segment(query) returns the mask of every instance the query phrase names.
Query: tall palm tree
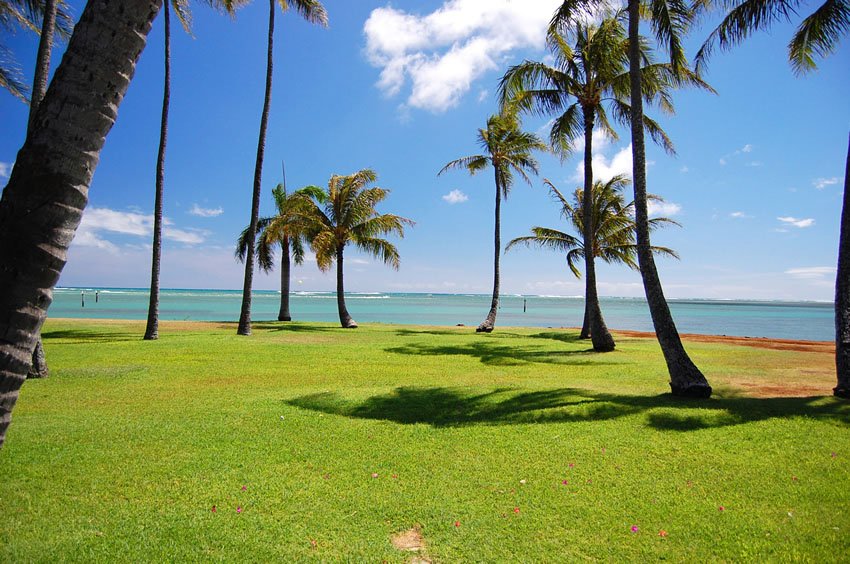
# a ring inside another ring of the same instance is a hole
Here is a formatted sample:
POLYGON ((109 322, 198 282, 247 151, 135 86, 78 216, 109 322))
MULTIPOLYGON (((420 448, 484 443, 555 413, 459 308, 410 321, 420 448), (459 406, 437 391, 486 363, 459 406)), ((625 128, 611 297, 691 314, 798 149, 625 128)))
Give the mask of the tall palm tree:
POLYGON ((24 102, 29 102, 31 106, 29 121, 32 122, 35 112, 32 107, 37 107, 46 90, 50 64, 50 55, 56 30, 65 38, 69 37, 73 26, 73 20, 67 5, 63 0, 0 0, 0 30, 7 30, 13 32, 18 28, 23 28, 40 34, 32 94, 28 95, 29 88, 25 82, 10 50, 0 42, 0 87, 7 89, 11 94, 24 102))
MULTIPOLYGON (((167 138, 171 83, 171 55, 170 6, 173 8, 184 30, 191 35, 191 12, 189 11, 188 0, 166 0, 163 5, 164 31, 164 83, 159 145, 157 155, 155 177, 154 225, 153 232, 151 270, 151 279, 148 312, 144 340, 158 340, 161 253, 162 249, 162 228, 164 185, 164 169, 167 138)), ((209 4, 231 15, 235 13, 236 0, 208 0, 209 4)))
POLYGON ((105 138, 115 121, 118 108, 133 76, 138 55, 143 51, 152 22, 160 8, 160 0, 144 2, 91 2, 86 5, 48 91, 41 103, 35 125, 28 132, 0 201, 0 264, 15 266, 0 268, 0 347, 0 447, 4 441, 19 390, 25 378, 37 337, 52 299, 52 291, 64 267, 68 250, 88 199, 88 190, 105 138), (90 79, 92 71, 96 71, 97 80, 90 79))
MULTIPOLYGON (((825 57, 833 53, 842 38, 850 32, 850 2, 846 0, 827 0, 800 22, 788 46, 788 60, 795 74, 800 75, 817 69, 815 57, 825 57)), ((727 0, 717 3, 727 12, 720 24, 713 30, 696 55, 698 69, 706 63, 716 45, 725 50, 741 42, 754 32, 768 29, 777 22, 790 20, 792 15, 797 15, 796 9, 801 2, 772 1, 768 0, 727 0)), ((833 390, 835 397, 850 398, 850 146, 848 146, 843 202, 841 216, 835 294, 836 366, 837 385, 833 390)), ((710 0, 704 0, 698 4, 703 8, 712 6, 710 0)))
MULTIPOLYGON (((322 4, 317 0, 269 0, 269 15, 266 76, 264 101, 261 119, 254 175, 251 214, 249 226, 248 238, 252 248, 256 238, 259 215, 262 175, 266 134, 270 110, 273 67, 273 48, 275 5, 276 1, 284 12, 292 7, 311 23, 327 26, 327 14, 322 4)), ((250 316, 254 266, 254 256, 251 252, 246 255, 242 302, 237 334, 242 335, 251 335, 251 321, 250 316)))
MULTIPOLYGON (((594 256, 608 263, 622 263, 637 271, 635 236, 634 202, 626 203, 622 192, 629 182, 626 176, 618 175, 606 182, 595 181, 592 197, 591 212, 594 229, 592 244, 594 256)), ((578 238, 556 229, 537 226, 531 229, 533 235, 513 238, 506 247, 506 251, 520 244, 564 252, 569 269, 578 278, 582 278, 578 263, 584 259, 586 246, 583 235, 585 231, 585 191, 581 188, 576 188, 571 202, 547 179, 543 180, 561 209, 561 215, 582 238, 578 238)), ((580 338, 585 339, 591 336, 590 310, 587 299, 580 338)), ((667 224, 680 225, 673 220, 663 217, 650 218, 651 230, 667 224)), ((678 258, 677 252, 669 248, 654 246, 652 252, 678 258)), ((660 196, 650 195, 650 200, 663 201, 660 196)))
MULTIPOLYGON (((616 140, 617 135, 608 118, 606 107, 610 109, 616 121, 627 126, 632 112, 629 103, 628 42, 621 20, 622 11, 603 19, 598 25, 574 22, 568 35, 576 41, 573 47, 558 29, 551 29, 547 40, 557 66, 530 61, 511 67, 500 81, 500 102, 518 105, 521 109, 543 115, 560 114, 553 122, 549 141, 562 155, 572 150, 573 140, 584 134, 584 192, 591 194, 594 186, 592 163, 592 135, 595 127, 616 140)), ((642 94, 647 101, 657 102, 663 111, 673 113, 669 90, 677 83, 670 64, 652 63, 652 54, 645 40, 640 41, 642 61, 642 94)), ((615 344, 602 316, 597 294, 594 254, 585 254, 586 301, 594 350, 602 352, 614 350, 615 344)), ((644 116, 644 127, 661 146, 670 153, 674 152, 671 141, 656 122, 644 116)), ((590 241, 595 230, 589 208, 596 199, 592 196, 585 199, 585 215, 592 220, 584 224, 583 239, 590 241)), ((693 84, 706 88, 711 88, 692 73, 686 75, 693 84)))
POLYGON ((486 318, 477 328, 477 332, 492 332, 494 328, 499 304, 500 288, 500 263, 501 245, 500 210, 502 197, 506 199, 513 184, 513 174, 517 173, 526 183, 531 184, 528 171, 536 175, 538 171, 538 163, 531 154, 536 150, 542 151, 547 149, 546 145, 534 134, 521 131, 519 120, 515 112, 509 109, 501 114, 491 116, 488 120, 486 129, 479 129, 478 134, 479 145, 486 153, 464 157, 449 162, 439 171, 438 176, 451 169, 465 169, 473 175, 489 166, 493 166, 495 186, 494 267, 493 290, 490 310, 486 318))
MULTIPOLYGON (((688 82, 688 66, 682 43, 682 37, 693 21, 694 13, 689 3, 679 0, 627 0, 628 25, 629 95, 631 109, 630 120, 632 146, 637 255, 646 296, 657 338, 661 347, 669 373, 671 390, 674 396, 701 398, 710 397, 712 389, 705 377, 691 359, 684 348, 667 303, 652 253, 648 215, 643 100, 641 87, 643 78, 641 71, 643 64, 639 27, 641 15, 646 15, 658 44, 669 54, 672 78, 684 84, 688 82)), ((566 30, 591 10, 605 4, 604 0, 565 0, 556 11, 550 24, 550 30, 566 30)))
MULTIPOLYGON (((289 307, 291 262, 301 266, 304 258, 304 234, 299 230, 300 225, 296 223, 295 211, 305 195, 309 195, 310 191, 300 190, 288 195, 284 184, 278 184, 272 192, 278 213, 274 216, 260 218, 257 225, 258 235, 255 250, 260 268, 269 273, 274 267, 274 248, 279 245, 282 251, 281 260, 281 302, 278 317, 278 321, 292 321, 289 307)), ((236 256, 238 260, 244 261, 248 252, 248 227, 241 234, 237 241, 236 256)))
POLYGON ((336 262, 338 315, 343 328, 356 328, 357 324, 351 317, 346 307, 344 297, 344 250, 349 243, 397 270, 401 264, 397 247, 379 236, 391 233, 404 237, 404 226, 415 224, 411 219, 391 214, 378 214, 375 207, 388 196, 390 190, 367 186, 377 180, 376 173, 368 168, 349 175, 333 175, 330 179, 326 190, 313 186, 302 189, 299 196, 293 198, 296 208, 294 215, 296 230, 306 235, 315 254, 319 269, 326 273, 336 262))

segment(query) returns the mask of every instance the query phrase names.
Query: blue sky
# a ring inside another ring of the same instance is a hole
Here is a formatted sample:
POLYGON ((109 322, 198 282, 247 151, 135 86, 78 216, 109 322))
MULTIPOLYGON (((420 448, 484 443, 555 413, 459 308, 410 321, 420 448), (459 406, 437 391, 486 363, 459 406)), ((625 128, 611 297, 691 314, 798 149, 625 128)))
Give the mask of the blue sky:
MULTIPOLYGON (((488 292, 492 289, 493 175, 470 176, 459 171, 436 175, 449 160, 478 152, 476 131, 496 109, 495 90, 503 70, 525 58, 542 60, 544 28, 558 0, 325 1, 330 28, 310 26, 292 12, 276 18, 274 89, 264 171, 262 215, 272 213, 271 188, 281 180, 281 160, 285 160, 289 188, 326 183, 330 176, 369 167, 378 172, 380 186, 393 190, 381 210, 407 216, 417 223, 398 244, 403 263, 398 273, 356 252, 347 255, 346 282, 350 291, 488 292)), ((677 116, 657 116, 677 146, 678 156, 670 157, 654 145, 647 150, 649 190, 666 198, 665 212, 683 225, 657 232, 652 242, 676 248, 682 260, 659 259, 659 268, 668 298, 832 300, 839 220, 850 116, 850 42, 846 41, 815 73, 797 79, 789 69, 785 49, 792 27, 783 24, 727 53, 715 53, 706 78, 720 94, 689 90, 675 93, 677 116)), ((234 239, 249 220, 252 179, 264 85, 267 5, 261 2, 242 8, 234 20, 195 5, 193 39, 173 25, 172 100, 166 170, 163 287, 240 289, 244 267, 233 259, 234 239)), ((91 188, 89 206, 60 281, 62 286, 147 287, 149 279, 154 176, 162 92, 162 21, 157 20, 104 151, 91 188)), ((541 174, 530 187, 518 182, 502 209, 502 240, 526 234, 533 225, 565 227, 541 180, 547 178, 567 192, 579 184, 578 156, 563 163, 540 154, 541 174)), ((562 255, 520 248, 502 256, 502 290, 507 294, 582 295, 584 284, 569 273, 562 255)), ((24 134, 28 108, 2 90, 0 94, 0 184, 5 182, 24 134)), ((599 291, 604 296, 641 296, 640 276, 624 267, 599 267, 599 291)), ((597 177, 631 170, 626 131, 619 142, 599 140, 595 158, 597 177)), ((336 280, 308 261, 292 277, 295 290, 332 290, 336 280)), ((6 39, 29 77, 36 48, 35 37, 22 33, 6 39)), ((277 273, 256 277, 257 289, 279 288, 277 273)), ((691 55, 709 32, 707 27, 693 31, 687 43, 691 55)), ((546 119, 528 117, 524 127, 545 133, 546 119)), ((71 2, 79 15, 82 2, 71 2)))

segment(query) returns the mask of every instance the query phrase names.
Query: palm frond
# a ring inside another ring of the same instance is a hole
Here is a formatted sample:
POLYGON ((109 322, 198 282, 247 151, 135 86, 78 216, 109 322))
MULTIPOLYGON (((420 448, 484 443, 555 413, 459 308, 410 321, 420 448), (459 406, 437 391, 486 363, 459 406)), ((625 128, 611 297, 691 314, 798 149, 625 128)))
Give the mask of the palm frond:
POLYGON ((801 23, 788 46, 790 63, 795 74, 800 75, 818 68, 813 57, 817 56, 823 58, 833 53, 842 37, 850 32, 850 3, 846 0, 827 0, 818 9, 806 18, 801 23))
POLYGON ((448 170, 461 168, 466 169, 470 174, 474 174, 484 169, 489 164, 490 160, 487 156, 481 155, 472 155, 470 156, 464 157, 448 162, 438 173, 438 177, 448 170))
POLYGON ((285 11, 291 7, 295 9, 305 20, 311 23, 327 27, 328 23, 328 15, 323 5, 317 0, 278 0, 281 8, 285 11))

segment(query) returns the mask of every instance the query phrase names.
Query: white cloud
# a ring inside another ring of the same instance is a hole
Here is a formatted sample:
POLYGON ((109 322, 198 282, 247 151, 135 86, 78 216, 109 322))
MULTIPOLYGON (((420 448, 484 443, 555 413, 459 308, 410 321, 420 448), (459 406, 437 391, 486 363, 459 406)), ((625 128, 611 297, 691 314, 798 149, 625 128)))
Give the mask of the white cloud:
MULTIPOLYGON (((74 239, 74 245, 81 246, 94 247, 112 252, 117 252, 118 248, 114 243, 103 238, 105 233, 149 238, 153 235, 154 216, 135 212, 118 211, 107 208, 91 207, 85 210, 83 217, 74 239)), ((163 218, 163 238, 188 245, 196 245, 204 242, 207 232, 200 230, 184 230, 173 227, 173 222, 167 218, 163 218)))
MULTIPOLYGON (((592 157, 592 162, 593 172, 595 180, 599 180, 605 182, 617 175, 625 175, 631 178, 632 172, 632 150, 631 144, 616 153, 613 157, 609 159, 602 153, 594 153, 592 157)), ((583 180, 584 170, 584 163, 583 160, 576 166, 576 174, 572 179, 578 181, 583 180)))
POLYGON ((808 279, 821 280, 827 277, 834 277, 836 272, 836 267, 820 266, 822 267, 809 267, 793 268, 785 271, 785 273, 790 275, 793 277, 801 279, 808 279))
POLYGON ((442 199, 450 204, 455 204, 462 203, 468 201, 468 196, 458 189, 455 189, 447 194, 442 196, 442 199))
POLYGON ((810 227, 815 224, 815 220, 811 218, 802 219, 798 219, 790 216, 784 217, 777 217, 778 220, 788 225, 800 228, 806 228, 810 227))
POLYGON ((747 162, 746 166, 755 167, 759 167, 763 165, 764 164, 760 161, 752 161, 748 163, 747 162))
POLYGON ((744 212, 738 211, 734 212, 730 212, 729 217, 737 219, 746 219, 754 217, 750 215, 749 215, 744 212))
POLYGON ((812 183, 815 188, 819 190, 823 190, 826 186, 838 184, 840 178, 836 177, 832 177, 830 178, 819 178, 815 179, 812 183))
POLYGON ((687 173, 689 172, 689 168, 687 166, 683 166, 680 168, 680 172, 683 173, 687 173))
POLYGON ((367 58, 372 65, 382 69, 377 85, 388 97, 397 95, 409 80, 411 89, 406 103, 410 106, 439 113, 457 105, 475 81, 488 71, 500 68, 507 54, 515 49, 543 47, 548 22, 560 1, 553 0, 445 0, 441 6, 427 15, 413 14, 388 6, 373 10, 364 25, 367 58))
POLYGON ((721 158, 719 159, 719 163, 721 166, 725 166, 727 163, 726 159, 725 158, 721 158))
POLYGON ((485 89, 482 89, 479 93, 478 98, 478 102, 480 103, 486 100, 489 95, 489 90, 485 89))
POLYGON ((200 207, 197 203, 194 203, 192 207, 188 212, 189 214, 201 217, 211 218, 212 217, 217 217, 223 213, 223 208, 220 207, 216 208, 204 208, 200 207))
POLYGON ((5 178, 9 178, 12 169, 15 163, 0 162, 0 179, 5 178))
POLYGON ((751 144, 747 144, 739 150, 743 153, 751 153, 753 148, 751 144))
POLYGON ((650 200, 647 202, 648 208, 648 213, 650 217, 670 217, 679 214, 682 210, 681 205, 671 202, 661 202, 650 200))
MULTIPOLYGON (((591 143, 594 151, 602 151, 610 145, 612 140, 602 129, 594 129, 592 133, 591 143)), ((573 150, 579 153, 583 153, 585 146, 584 136, 581 135, 572 140, 573 150)), ((555 120, 553 119, 548 122, 546 131, 547 137, 555 120)))

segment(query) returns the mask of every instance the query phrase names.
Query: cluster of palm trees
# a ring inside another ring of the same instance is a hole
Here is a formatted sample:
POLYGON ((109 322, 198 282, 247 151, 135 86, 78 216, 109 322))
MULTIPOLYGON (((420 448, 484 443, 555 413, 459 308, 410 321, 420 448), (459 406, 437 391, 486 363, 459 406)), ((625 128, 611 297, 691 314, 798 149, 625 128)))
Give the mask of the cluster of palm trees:
MULTIPOLYGON (((30 367, 39 332, 88 198, 88 189, 105 139, 114 121, 153 22, 162 7, 162 0, 131 2, 88 2, 71 36, 63 58, 43 99, 37 106, 0 203, 0 446, 4 440, 18 393, 30 367)), ((669 94, 644 90, 646 58, 639 32, 641 19, 649 23, 656 45, 669 56, 669 70, 661 82, 670 87, 692 83, 681 40, 701 10, 717 6, 727 13, 698 54, 697 69, 706 63, 715 45, 725 50, 779 21, 795 16, 801 3, 767 0, 706 0, 693 4, 678 0, 627 0, 625 47, 628 78, 612 86, 612 116, 630 125, 632 145, 636 252, 653 321, 670 374, 672 390, 676 395, 706 397, 712 390, 682 346, 666 302, 654 262, 647 206, 644 129, 657 141, 660 134, 645 120, 642 103, 657 101, 662 110, 669 102, 669 94)), ((801 22, 788 48, 792 67, 798 74, 814 69, 816 57, 828 55, 850 28, 849 0, 826 0, 801 22)), ((836 286, 836 395, 850 398, 850 154, 848 150, 836 286)), ((606 0, 564 0, 550 21, 550 43, 569 36, 585 16, 611 4, 606 0)), ((326 219, 323 239, 312 241, 320 266, 340 262, 344 245, 335 209, 329 201, 313 200, 326 219)), ((14 25, 27 10, 42 16, 50 0, 0 0, 0 31, 14 25)), ((276 0, 284 10, 292 6, 312 21, 322 23, 327 16, 316 0, 276 0)), ((535 99, 534 95, 515 101, 518 111, 560 112, 560 97, 535 99)), ((584 246, 593 240, 593 217, 585 203, 594 201, 592 176, 584 185, 584 246)), ((260 177, 256 173, 254 187, 254 204, 247 235, 247 249, 253 249, 257 230, 260 177)), ((509 165, 496 173, 497 204, 510 186, 509 165)), ((499 117, 493 121, 497 137, 510 137, 511 118, 499 117)), ((563 111, 562 132, 577 132, 568 119, 579 119, 578 109, 563 111)), ((246 300, 250 300, 253 252, 246 253, 246 300)), ((519 166, 530 171, 535 167, 531 152, 538 141, 529 138, 529 149, 519 166)), ((580 124, 603 124, 602 114, 586 113, 582 105, 580 124)), ((489 161, 473 158, 453 165, 479 171, 489 161)), ((266 124, 270 95, 271 60, 269 56, 265 109, 261 123, 266 124)), ((5 72, 1 84, 12 90, 22 84, 5 72)), ((265 126, 261 124, 257 168, 261 169, 265 126)), ((273 37, 274 0, 270 0, 269 40, 273 37)), ((331 182, 344 192, 345 176, 331 182)), ((392 264, 392 253, 373 245, 392 264)), ((588 258, 596 253, 584 252, 586 273, 589 278, 588 258)), ((375 234, 364 227, 366 242, 375 234)), ((8 52, 0 43, 0 59, 8 52)), ((591 338, 596 330, 591 319, 591 338)))
POLYGON ((342 328, 356 328, 357 324, 347 310, 344 294, 344 252, 349 243, 395 269, 400 267, 400 258, 397 247, 380 236, 391 232, 403 238, 405 226, 415 223, 410 219, 392 214, 379 214, 375 207, 388 196, 390 191, 370 184, 377 180, 377 174, 368 168, 349 175, 332 175, 325 189, 310 185, 287 195, 285 184, 279 184, 273 191, 277 212, 275 216, 261 218, 256 222, 259 235, 254 245, 248 226, 237 239, 236 254, 238 259, 247 262, 247 257, 255 255, 261 268, 267 272, 273 269, 275 248, 281 247, 281 304, 277 320, 289 322, 290 261, 300 264, 304 261, 304 245, 308 244, 315 255, 317 266, 324 273, 336 265, 338 314, 342 328))

